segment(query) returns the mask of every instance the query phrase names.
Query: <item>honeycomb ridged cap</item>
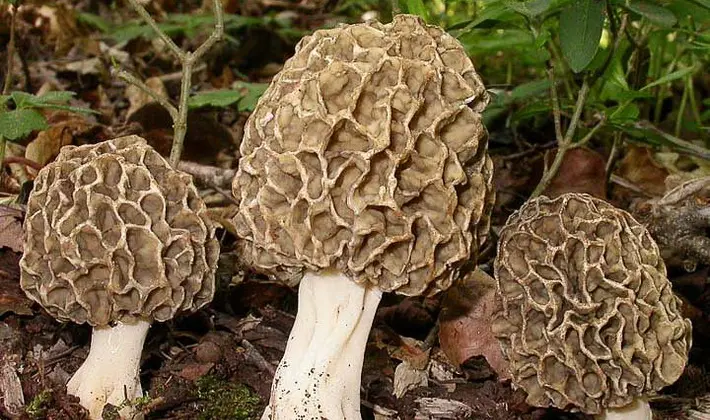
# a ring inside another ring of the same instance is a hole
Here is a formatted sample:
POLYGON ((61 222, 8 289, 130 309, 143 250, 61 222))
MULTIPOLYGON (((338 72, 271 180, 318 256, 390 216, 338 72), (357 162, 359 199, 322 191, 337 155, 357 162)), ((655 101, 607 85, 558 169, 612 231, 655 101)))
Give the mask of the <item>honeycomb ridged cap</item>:
POLYGON ((531 200, 510 217, 500 236, 498 253, 494 265, 497 293, 503 308, 494 318, 493 329, 509 362, 514 385, 527 391, 529 404, 541 407, 551 406, 593 414, 601 413, 605 408, 621 408, 631 403, 635 398, 651 394, 676 381, 685 369, 691 344, 691 324, 680 313, 681 301, 674 294, 657 246, 646 229, 629 214, 604 201, 585 194, 565 194, 555 198, 539 197, 531 200))
POLYGON ((214 278, 219 251, 213 224, 206 216, 206 208, 189 175, 176 170, 140 137, 128 136, 90 145, 63 147, 56 160, 38 172, 27 206, 24 253, 20 263, 22 288, 29 297, 40 304, 58 320, 104 326, 116 321, 148 320, 167 321, 178 312, 196 310, 211 301, 214 293, 214 278))
POLYGON ((317 31, 299 42, 295 53, 267 89, 246 124, 238 172, 233 183, 233 192, 239 203, 239 212, 235 219, 241 252, 248 265, 289 282, 296 282, 304 269, 319 270, 336 267, 358 283, 370 282, 384 291, 394 291, 407 295, 432 294, 449 287, 463 262, 476 260, 477 249, 487 236, 494 195, 491 179, 493 168, 487 152, 487 133, 480 115, 490 98, 461 44, 441 29, 410 15, 397 15, 391 24, 364 23, 317 31))

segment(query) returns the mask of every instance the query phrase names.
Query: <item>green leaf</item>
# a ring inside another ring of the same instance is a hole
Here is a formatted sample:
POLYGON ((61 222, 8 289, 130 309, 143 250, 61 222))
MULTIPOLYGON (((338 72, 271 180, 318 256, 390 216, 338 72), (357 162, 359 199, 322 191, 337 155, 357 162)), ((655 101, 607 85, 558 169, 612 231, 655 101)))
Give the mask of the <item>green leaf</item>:
POLYGON ((604 14, 605 0, 574 0, 571 5, 563 10, 560 16, 560 36, 562 52, 570 67, 574 72, 578 73, 585 69, 593 59, 599 46, 604 22, 604 14))
POLYGON ((48 104, 55 103, 64 104, 68 102, 76 95, 75 92, 69 91, 50 91, 36 98, 43 104, 48 104))
POLYGON ((551 3, 551 0, 531 0, 527 1, 511 0, 504 0, 504 4, 509 8, 528 17, 529 18, 533 18, 545 12, 549 7, 551 3))
POLYGON ((705 9, 710 10, 710 0, 690 0, 690 2, 705 9))
POLYGON ((41 108, 62 110, 71 112, 87 114, 100 114, 97 111, 87 108, 65 105, 71 98, 75 96, 75 93, 70 91, 51 91, 39 96, 32 95, 24 92, 12 92, 11 96, 15 104, 18 109, 41 108))
POLYGON ((501 2, 488 3, 485 8, 479 13, 475 19, 470 22, 463 28, 452 32, 452 35, 458 38, 465 35, 472 30, 480 25, 484 22, 490 20, 497 20, 507 13, 511 16, 515 14, 510 13, 508 8, 501 2))
POLYGON ((35 110, 29 109, 17 109, 11 111, 0 113, 0 136, 12 141, 20 139, 28 135, 35 130, 42 130, 48 127, 45 117, 40 113, 35 110))
POLYGON ((613 123, 619 124, 622 123, 637 120, 640 114, 640 109, 634 102, 628 102, 611 109, 613 110, 609 115, 609 120, 613 123))
POLYGON ((687 75, 694 72, 696 69, 696 67, 687 67, 673 72, 666 75, 644 86, 641 90, 645 90, 650 88, 656 86, 668 83, 672 81, 677 80, 683 78, 687 75))
POLYGON ((268 87, 268 84, 264 83, 253 83, 237 82, 232 86, 239 90, 244 94, 243 99, 239 103, 239 111, 253 111, 259 99, 268 87))
POLYGON ((215 107, 220 107, 222 108, 227 107, 239 101, 243 96, 241 92, 230 90, 217 90, 213 91, 200 92, 189 98, 188 103, 190 108, 199 108, 208 106, 215 107))
POLYGON ((256 83, 236 82, 231 89, 200 92, 190 98, 188 104, 190 108, 199 108, 208 106, 224 108, 236 104, 239 111, 253 111, 258 100, 268 86, 268 84, 256 83))
POLYGON ((630 0, 626 6, 628 9, 646 18, 651 22, 662 27, 673 27, 677 22, 675 15, 669 10, 663 7, 640 0, 630 0))
POLYGON ((548 79, 542 79, 544 80, 539 80, 525 83, 515 87, 511 92, 510 97, 511 101, 518 101, 533 97, 541 94, 549 92, 550 87, 551 83, 548 79))
POLYGON ((422 17, 425 21, 429 21, 430 18, 428 9, 426 7, 423 0, 405 0, 404 8, 407 13, 413 14, 422 17))
POLYGON ((18 109, 21 108, 32 107, 34 100, 34 96, 30 94, 23 92, 15 91, 11 93, 13 101, 18 109))
POLYGON ((111 29, 111 24, 107 21, 99 16, 91 13, 82 12, 77 14, 77 20, 93 27, 99 30, 104 33, 108 33, 111 29))

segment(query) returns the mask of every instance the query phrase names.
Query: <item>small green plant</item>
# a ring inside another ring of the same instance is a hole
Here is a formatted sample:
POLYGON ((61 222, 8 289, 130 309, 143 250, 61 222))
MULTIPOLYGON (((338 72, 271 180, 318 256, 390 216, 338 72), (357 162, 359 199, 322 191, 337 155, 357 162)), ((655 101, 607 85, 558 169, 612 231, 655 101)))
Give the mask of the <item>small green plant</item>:
POLYGON ((52 392, 48 389, 44 389, 36 395, 27 405, 25 409, 28 416, 32 419, 41 419, 45 417, 46 410, 48 406, 52 399, 52 392))
POLYGON ((264 92, 269 84, 261 83, 250 83, 238 81, 233 84, 231 89, 198 92, 188 99, 188 106, 192 109, 206 107, 217 107, 222 108, 232 106, 236 104, 236 108, 240 111, 247 112, 253 111, 259 98, 264 92))
POLYGON ((495 97, 484 115, 488 128, 496 131, 501 124, 516 133, 553 131, 559 150, 533 195, 540 194, 555 175, 567 150, 593 142, 612 151, 607 167, 612 169, 616 152, 623 144, 631 142, 657 147, 662 146, 676 152, 706 159, 710 154, 710 112, 697 89, 710 61, 710 0, 489 0, 481 1, 432 0, 392 0, 403 12, 417 14, 429 22, 443 26, 463 44, 495 97))
POLYGON ((201 420, 216 420, 220 419, 243 420, 249 420, 257 418, 260 399, 254 392, 244 385, 230 382, 220 379, 213 375, 208 375, 197 380, 197 396, 203 403, 202 411, 198 418, 201 420))
POLYGON ((6 139, 12 141, 20 140, 36 130, 43 130, 47 128, 47 121, 40 109, 55 109, 87 114, 96 112, 87 108, 70 106, 66 104, 75 96, 75 92, 65 91, 52 91, 39 96, 23 92, 13 92, 8 95, 0 95, 0 135, 6 139))
POLYGON ((109 404, 105 406, 102 414, 103 420, 118 420, 122 419, 120 411, 127 407, 131 407, 131 411, 133 418, 138 418, 142 416, 142 410, 154 400, 147 394, 142 396, 132 400, 126 399, 120 405, 116 406, 109 404))
POLYGON ((96 112, 91 109, 67 105, 76 93, 68 91, 58 91, 48 92, 42 95, 33 95, 28 93, 16 91, 6 95, 0 95, 0 171, 4 160, 6 141, 19 141, 26 137, 34 131, 47 129, 48 125, 45 117, 39 110, 46 109, 54 109, 87 114, 96 112))

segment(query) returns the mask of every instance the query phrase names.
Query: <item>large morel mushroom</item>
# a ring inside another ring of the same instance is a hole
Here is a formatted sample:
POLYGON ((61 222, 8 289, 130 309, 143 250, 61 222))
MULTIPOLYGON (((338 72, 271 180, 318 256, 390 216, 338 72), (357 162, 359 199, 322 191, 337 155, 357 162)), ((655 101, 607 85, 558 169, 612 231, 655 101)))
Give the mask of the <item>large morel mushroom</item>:
MULTIPOLYGON (((172 169, 166 160, 137 136, 127 136, 92 145, 64 147, 55 161, 40 170, 29 198, 25 223, 25 248, 21 262, 21 286, 29 297, 40 304, 55 318, 64 322, 87 323, 93 327, 89 356, 67 384, 68 392, 78 397, 93 419, 100 419, 106 403, 119 406, 129 399, 143 396, 138 373, 141 352, 151 321, 169 321, 177 312, 196 310, 211 301, 214 291, 214 276, 219 250, 214 227, 206 216, 206 207, 196 190, 189 175, 172 169)), ((126 406, 120 413, 129 417, 131 408, 126 406)))
POLYGON ((673 293, 657 246, 646 229, 628 214, 604 201, 585 194, 565 194, 554 199, 539 197, 531 200, 510 217, 500 236, 498 255, 494 264, 497 292, 503 308, 494 321, 493 329, 509 362, 514 385, 525 389, 530 405, 545 407, 550 406, 592 414, 600 414, 603 418, 650 419, 650 408, 643 398, 676 381, 684 370, 691 344, 691 323, 680 314, 680 301, 673 293))
POLYGON ((300 279, 298 314, 272 388, 271 400, 263 418, 280 419, 360 419, 360 378, 366 342, 382 292, 395 292, 406 295, 430 295, 450 287, 464 261, 475 261, 478 247, 486 238, 493 199, 491 161, 487 154, 487 134, 480 114, 490 99, 465 50, 453 37, 411 15, 398 15, 391 24, 365 23, 318 31, 300 41, 293 56, 264 93, 245 127, 239 168, 232 190, 240 205, 235 221, 243 259, 253 268, 295 285, 300 279))

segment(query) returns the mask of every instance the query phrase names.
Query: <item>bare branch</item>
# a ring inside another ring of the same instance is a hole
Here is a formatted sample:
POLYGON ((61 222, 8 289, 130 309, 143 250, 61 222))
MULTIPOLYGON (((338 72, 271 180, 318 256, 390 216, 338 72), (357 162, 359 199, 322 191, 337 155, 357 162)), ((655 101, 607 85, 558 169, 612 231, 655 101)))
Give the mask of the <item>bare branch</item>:
POLYGON ((137 0, 128 0, 131 5, 143 19, 165 43, 172 54, 178 58, 182 67, 181 76, 181 86, 179 102, 177 108, 166 99, 154 92, 143 82, 124 70, 116 70, 115 74, 120 78, 137 87, 149 95, 168 110, 173 120, 173 142, 169 160, 171 165, 177 168, 182 153, 187 127, 188 102, 192 80, 192 76, 197 62, 213 45, 223 37, 224 31, 224 15, 221 0, 214 0, 215 28, 206 41, 193 52, 186 52, 179 47, 161 30, 156 22, 137 0))
POLYGON ((112 74, 117 77, 135 86, 148 95, 166 109, 174 120, 178 117, 178 109, 174 107, 166 97, 160 95, 135 76, 123 69, 112 69, 112 74))
POLYGON ((141 17, 155 32, 167 46, 174 55, 182 62, 185 60, 186 53, 176 45, 174 41, 163 32, 155 21, 141 4, 136 0, 128 0, 133 8, 141 17))

